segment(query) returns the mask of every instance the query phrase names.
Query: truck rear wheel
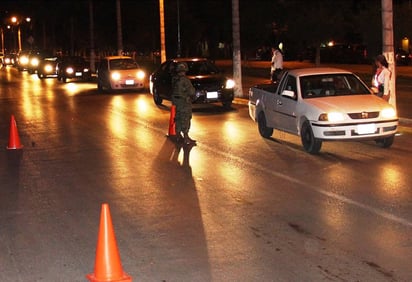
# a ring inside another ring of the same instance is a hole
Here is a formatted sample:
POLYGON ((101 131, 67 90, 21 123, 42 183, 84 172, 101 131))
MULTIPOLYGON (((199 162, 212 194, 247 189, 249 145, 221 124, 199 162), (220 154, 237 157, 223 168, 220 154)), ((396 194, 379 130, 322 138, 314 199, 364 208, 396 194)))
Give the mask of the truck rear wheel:
POLYGON ((266 119, 264 113, 262 112, 260 112, 258 116, 258 126, 259 132, 262 137, 267 138, 271 137, 273 133, 273 128, 267 127, 266 119))

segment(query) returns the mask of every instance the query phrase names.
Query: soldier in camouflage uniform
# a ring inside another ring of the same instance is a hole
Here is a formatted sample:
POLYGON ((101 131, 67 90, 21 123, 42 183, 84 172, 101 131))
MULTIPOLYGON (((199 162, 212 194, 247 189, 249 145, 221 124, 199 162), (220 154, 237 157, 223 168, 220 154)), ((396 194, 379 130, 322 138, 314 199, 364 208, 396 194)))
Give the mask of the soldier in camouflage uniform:
POLYGON ((190 138, 188 134, 189 132, 192 115, 192 98, 195 94, 195 90, 190 80, 186 76, 186 72, 188 71, 188 67, 186 63, 178 63, 176 67, 176 73, 172 80, 172 85, 173 89, 172 96, 172 103, 176 106, 175 125, 176 129, 177 141, 181 141, 183 140, 185 144, 192 144, 196 142, 196 141, 190 138))

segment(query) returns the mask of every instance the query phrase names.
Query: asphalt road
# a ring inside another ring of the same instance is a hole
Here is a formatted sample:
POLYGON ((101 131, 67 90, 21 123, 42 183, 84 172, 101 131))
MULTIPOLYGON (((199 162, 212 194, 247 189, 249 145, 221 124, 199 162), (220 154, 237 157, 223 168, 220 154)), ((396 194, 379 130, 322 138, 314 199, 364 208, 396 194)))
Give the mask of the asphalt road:
POLYGON ((5 144, 0 154, 0 281, 86 281, 85 275, 93 272, 101 207, 104 202, 109 204, 123 269, 136 281, 412 281, 410 262, 412 258, 412 178, 408 164, 412 156, 412 130, 402 126, 392 148, 382 149, 372 142, 325 143, 318 157, 305 153, 298 137, 276 131, 270 140, 261 138, 244 104, 236 104, 231 111, 224 111, 220 104, 194 107, 191 136, 199 141, 195 147, 178 147, 167 137, 171 103, 156 107, 147 92, 135 93, 99 94, 94 83, 61 83, 53 79, 39 80, 36 76, 11 70, 0 70, 0 144, 5 144), (6 150, 11 115, 15 116, 19 135, 24 148, 20 150, 6 150))

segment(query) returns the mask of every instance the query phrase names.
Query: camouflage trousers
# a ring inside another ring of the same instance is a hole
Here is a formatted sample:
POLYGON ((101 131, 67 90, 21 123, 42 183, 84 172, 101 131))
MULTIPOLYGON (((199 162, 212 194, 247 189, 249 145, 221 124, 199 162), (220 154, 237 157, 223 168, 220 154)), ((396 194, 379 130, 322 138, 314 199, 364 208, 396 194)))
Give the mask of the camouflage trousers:
POLYGON ((180 100, 174 101, 173 102, 176 107, 175 124, 175 129, 177 134, 181 134, 179 133, 182 132, 185 134, 189 132, 191 122, 192 114, 192 107, 191 102, 189 103, 181 99, 181 102, 180 100))

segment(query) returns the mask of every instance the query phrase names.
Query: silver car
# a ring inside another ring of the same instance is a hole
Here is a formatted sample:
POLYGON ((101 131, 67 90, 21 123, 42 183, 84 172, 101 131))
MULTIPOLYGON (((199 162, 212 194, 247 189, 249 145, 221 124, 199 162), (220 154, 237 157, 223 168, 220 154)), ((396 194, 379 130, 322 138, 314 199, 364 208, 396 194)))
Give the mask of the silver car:
POLYGON ((260 135, 267 138, 271 137, 274 128, 300 136, 304 149, 310 153, 317 153, 320 149, 323 141, 340 140, 375 140, 377 144, 386 148, 392 145, 398 125, 398 118, 395 110, 389 103, 374 95, 370 89, 353 73, 343 70, 332 68, 310 68, 286 71, 282 77, 278 85, 263 85, 252 87, 249 94, 249 113, 252 119, 258 122, 260 135))
POLYGON ((145 89, 145 80, 146 74, 140 67, 135 60, 130 57, 126 56, 110 56, 106 57, 101 61, 97 70, 97 86, 98 90, 106 90, 110 91, 114 90, 131 89, 145 89))

